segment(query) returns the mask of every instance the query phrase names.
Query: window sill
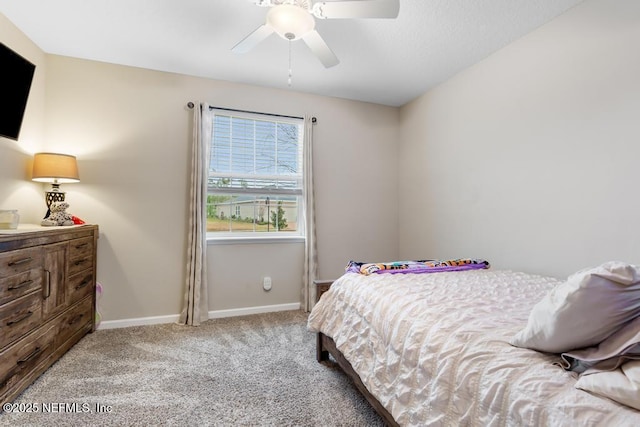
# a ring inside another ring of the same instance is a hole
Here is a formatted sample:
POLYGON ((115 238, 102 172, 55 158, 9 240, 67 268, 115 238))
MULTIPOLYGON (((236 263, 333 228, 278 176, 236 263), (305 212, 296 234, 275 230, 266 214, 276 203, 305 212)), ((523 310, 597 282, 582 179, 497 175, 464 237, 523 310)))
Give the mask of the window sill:
POLYGON ((236 237, 226 236, 224 237, 207 237, 207 245, 219 245, 258 244, 266 244, 289 243, 305 243, 305 237, 301 236, 282 236, 276 237, 272 236, 266 237, 236 237))

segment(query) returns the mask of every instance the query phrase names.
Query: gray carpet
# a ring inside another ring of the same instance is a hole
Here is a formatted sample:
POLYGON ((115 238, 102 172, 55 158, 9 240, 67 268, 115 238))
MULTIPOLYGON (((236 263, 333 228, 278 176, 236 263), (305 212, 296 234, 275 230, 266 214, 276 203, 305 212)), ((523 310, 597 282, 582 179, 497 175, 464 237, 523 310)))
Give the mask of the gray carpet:
POLYGON ((59 425, 98 426, 102 425, 277 426, 382 426, 382 421, 337 366, 317 363, 315 359, 315 335, 306 330, 307 315, 299 310, 232 318, 211 320, 198 327, 187 327, 172 324, 97 331, 82 340, 15 400, 15 404, 36 404, 40 413, 5 413, 0 416, 0 425, 27 425, 40 426, 59 425), (111 412, 98 413, 95 405, 111 406, 111 412), (43 409, 58 410, 58 413, 42 413, 43 409), (67 407, 73 412, 62 413, 67 407))

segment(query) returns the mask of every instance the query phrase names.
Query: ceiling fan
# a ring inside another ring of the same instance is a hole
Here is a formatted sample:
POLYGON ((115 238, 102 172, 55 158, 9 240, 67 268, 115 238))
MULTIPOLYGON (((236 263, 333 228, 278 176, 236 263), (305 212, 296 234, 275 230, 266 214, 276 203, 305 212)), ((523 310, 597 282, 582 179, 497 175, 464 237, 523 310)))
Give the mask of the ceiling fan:
POLYGON ((328 68, 337 65, 339 61, 322 37, 315 29, 315 17, 321 19, 368 18, 397 18, 399 11, 399 0, 362 0, 338 1, 286 0, 248 0, 259 6, 270 8, 266 16, 266 22, 233 47, 232 51, 236 53, 246 53, 262 41, 275 32, 285 39, 291 41, 302 39, 324 66, 328 68))

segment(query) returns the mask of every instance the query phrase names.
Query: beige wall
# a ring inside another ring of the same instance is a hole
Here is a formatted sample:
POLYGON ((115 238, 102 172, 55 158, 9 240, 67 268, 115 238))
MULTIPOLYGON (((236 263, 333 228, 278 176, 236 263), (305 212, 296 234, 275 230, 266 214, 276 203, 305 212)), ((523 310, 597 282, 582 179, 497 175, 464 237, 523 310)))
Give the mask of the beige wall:
POLYGON ((400 256, 404 258, 421 257, 485 257, 497 267, 561 276, 614 258, 640 264, 640 200, 638 188, 640 181, 640 50, 640 3, 634 0, 589 0, 519 40, 401 109, 400 186, 400 256))
POLYGON ((46 142, 44 138, 45 126, 45 54, 9 21, 0 13, 0 41, 10 48, 37 66, 34 75, 18 142, 0 136, 0 209, 18 209, 21 216, 21 221, 32 222, 39 221, 46 211, 42 184, 37 184, 30 181, 31 173, 30 169, 31 165, 32 154, 43 149, 46 142))
MULTIPOLYGON (((189 101, 203 100, 218 106, 291 115, 313 114, 318 118, 314 144, 320 277, 332 278, 340 275, 351 256, 366 259, 389 259, 397 256, 397 204, 394 194, 397 185, 396 154, 399 112, 396 108, 204 79, 57 56, 47 56, 47 149, 77 154, 82 183, 65 186, 72 213, 101 227, 98 254, 98 280, 105 286, 101 302, 104 320, 113 320, 178 314, 183 294, 188 183, 189 141, 192 113, 184 105, 189 101), (376 198, 374 194, 385 194, 385 198, 376 198)), ((303 243, 291 244, 209 245, 210 311, 300 302, 303 243), (262 276, 273 277, 273 289, 267 293, 262 288, 262 276)))

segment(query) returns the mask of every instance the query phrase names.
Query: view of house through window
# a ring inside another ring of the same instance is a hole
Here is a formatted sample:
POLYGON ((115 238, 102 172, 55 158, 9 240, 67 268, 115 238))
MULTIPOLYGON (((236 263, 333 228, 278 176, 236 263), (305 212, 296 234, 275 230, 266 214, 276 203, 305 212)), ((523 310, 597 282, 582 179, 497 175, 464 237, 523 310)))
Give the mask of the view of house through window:
POLYGON ((304 124, 302 119, 214 109, 213 130, 210 149, 207 207, 207 231, 215 236, 231 235, 236 236, 259 233, 301 235, 303 230, 299 223, 302 202, 302 164, 304 124))

